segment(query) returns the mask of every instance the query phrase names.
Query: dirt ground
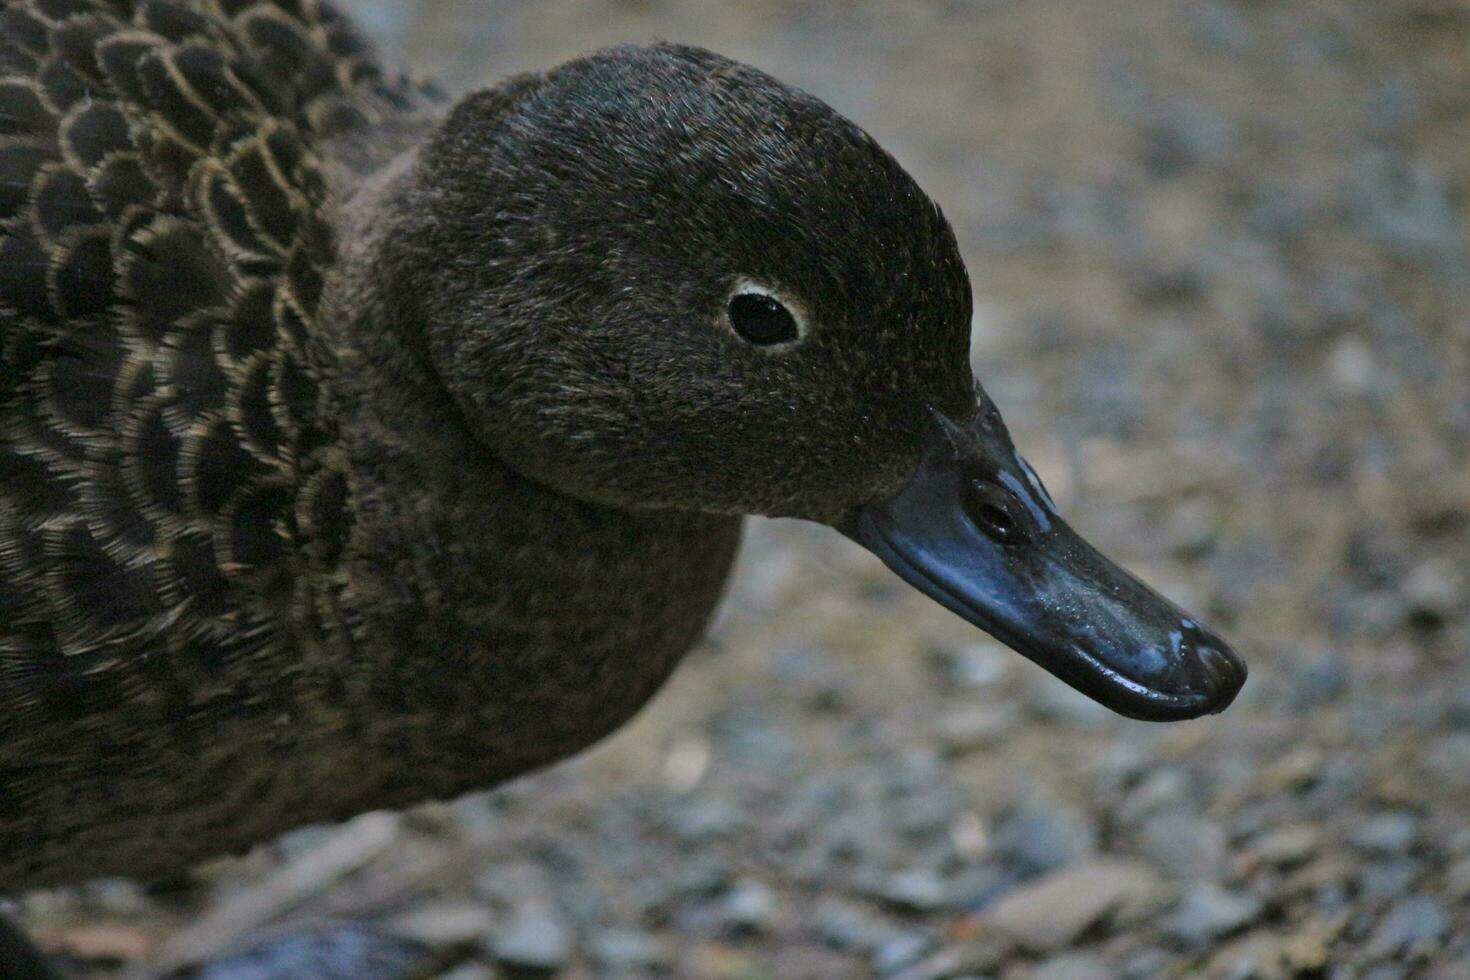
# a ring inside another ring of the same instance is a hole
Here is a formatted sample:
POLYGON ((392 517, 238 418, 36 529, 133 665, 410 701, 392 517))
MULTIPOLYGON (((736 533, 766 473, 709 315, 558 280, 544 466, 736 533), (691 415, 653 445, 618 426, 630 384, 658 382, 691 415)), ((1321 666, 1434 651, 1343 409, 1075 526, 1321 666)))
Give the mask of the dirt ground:
POLYGON ((614 0, 358 0, 347 4, 395 60, 463 89, 616 41, 664 38, 711 46, 813 91, 870 130, 911 170, 955 224, 977 292, 973 363, 1026 453, 1078 529, 1230 638, 1252 665, 1248 688, 1225 716, 1162 728, 1111 717, 899 583, 873 559, 821 527, 755 520, 726 609, 711 636, 638 721, 587 756, 493 794, 296 834, 244 858, 214 863, 173 894, 146 894, 124 881, 29 896, 21 910, 36 934, 91 978, 134 976, 149 964, 198 962, 246 944, 258 951, 188 974, 213 978, 396 977, 991 978, 1470 978, 1470 6, 1460 0, 1130 0, 908 0, 904 3, 614 0))

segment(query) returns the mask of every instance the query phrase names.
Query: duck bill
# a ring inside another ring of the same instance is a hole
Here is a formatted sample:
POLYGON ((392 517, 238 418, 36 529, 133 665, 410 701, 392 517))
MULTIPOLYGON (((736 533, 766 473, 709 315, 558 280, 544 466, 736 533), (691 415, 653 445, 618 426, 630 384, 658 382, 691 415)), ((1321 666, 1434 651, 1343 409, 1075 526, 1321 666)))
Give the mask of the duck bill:
POLYGON ((1248 674, 1244 663, 1220 638, 1090 545, 1060 518, 1035 474, 1016 453, 994 407, 983 403, 977 422, 962 428, 935 412, 935 431, 916 472, 897 496, 859 508, 840 529, 873 552, 908 583, 1080 691, 1124 716, 1151 721, 1184 720, 1224 710, 1240 690, 1248 674))

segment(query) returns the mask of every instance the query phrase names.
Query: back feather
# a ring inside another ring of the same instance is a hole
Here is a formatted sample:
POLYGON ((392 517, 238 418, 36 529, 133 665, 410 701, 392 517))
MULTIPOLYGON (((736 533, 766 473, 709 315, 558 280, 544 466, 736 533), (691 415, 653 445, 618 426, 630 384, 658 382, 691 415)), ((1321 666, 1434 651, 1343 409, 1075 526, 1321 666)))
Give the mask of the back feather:
POLYGON ((186 672, 207 671, 280 640, 281 608, 323 601, 299 586, 305 569, 331 569, 350 529, 350 502, 320 381, 332 365, 314 330, 323 273, 334 257, 331 229, 323 218, 322 156, 327 142, 363 133, 436 98, 428 89, 383 74, 363 41, 329 5, 309 0, 8 0, 0 12, 0 745, 25 738, 27 714, 80 719, 107 699, 127 698, 144 660, 165 660, 172 691, 192 688, 186 672))

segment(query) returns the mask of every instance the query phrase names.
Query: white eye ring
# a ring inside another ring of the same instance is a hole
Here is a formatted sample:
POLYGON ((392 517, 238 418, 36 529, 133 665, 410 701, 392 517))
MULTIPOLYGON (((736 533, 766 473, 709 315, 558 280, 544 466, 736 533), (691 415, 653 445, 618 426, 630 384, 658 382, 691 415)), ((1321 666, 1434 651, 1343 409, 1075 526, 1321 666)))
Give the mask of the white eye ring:
POLYGON ((799 306, 769 287, 743 279, 731 293, 727 301, 725 319, 731 330, 744 341, 753 346, 769 350, 782 350, 800 342, 807 334, 805 318, 799 306))

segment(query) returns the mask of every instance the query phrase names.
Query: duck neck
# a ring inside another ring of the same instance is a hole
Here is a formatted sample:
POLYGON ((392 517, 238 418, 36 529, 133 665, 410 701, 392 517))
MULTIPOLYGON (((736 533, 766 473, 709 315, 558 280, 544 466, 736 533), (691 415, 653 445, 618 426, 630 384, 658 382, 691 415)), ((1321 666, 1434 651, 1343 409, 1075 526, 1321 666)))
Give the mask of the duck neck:
MULTIPOLYGON (((432 712, 445 742, 461 721, 472 731, 469 783, 483 784, 487 768, 504 775, 565 755, 625 720, 660 685, 680 657, 699 639, 720 596, 738 544, 740 519, 692 512, 624 510, 581 500, 520 475, 469 426, 434 372, 416 324, 393 284, 413 281, 414 272, 389 245, 400 239, 396 219, 411 198, 411 157, 401 158, 362 187, 343 211, 342 257, 323 298, 323 323, 337 362, 328 382, 337 401, 355 522, 340 594, 358 643, 372 649, 403 715, 432 712), (494 759, 485 759, 485 739, 494 736, 494 759)), ((434 746, 436 765, 443 771, 442 746, 434 746)))

